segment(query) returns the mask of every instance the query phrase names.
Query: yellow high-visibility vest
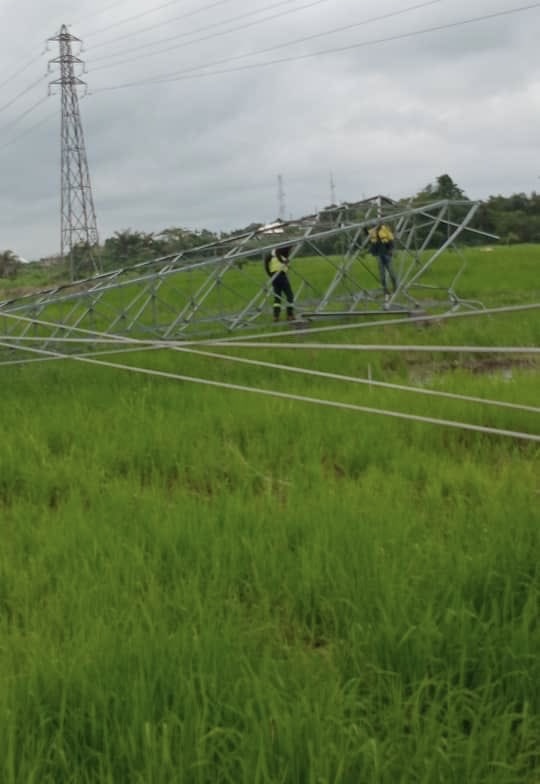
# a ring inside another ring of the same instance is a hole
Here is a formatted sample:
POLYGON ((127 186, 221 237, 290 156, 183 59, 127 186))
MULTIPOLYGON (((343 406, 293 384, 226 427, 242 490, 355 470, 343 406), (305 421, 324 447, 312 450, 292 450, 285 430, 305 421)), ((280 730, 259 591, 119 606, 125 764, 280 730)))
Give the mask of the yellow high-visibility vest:
POLYGON ((269 271, 271 275, 273 275, 279 272, 285 271, 286 272, 288 268, 286 264, 285 264, 277 258, 275 251, 272 251, 272 253, 269 265, 269 271))

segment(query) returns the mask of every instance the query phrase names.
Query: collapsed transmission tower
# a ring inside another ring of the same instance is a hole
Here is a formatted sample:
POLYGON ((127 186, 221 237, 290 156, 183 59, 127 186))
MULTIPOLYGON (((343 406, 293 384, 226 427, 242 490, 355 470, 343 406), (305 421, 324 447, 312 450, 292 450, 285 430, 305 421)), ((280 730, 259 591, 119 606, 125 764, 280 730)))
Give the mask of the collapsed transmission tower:
POLYGON ((72 43, 81 43, 79 39, 69 33, 66 25, 62 25, 59 34, 48 40, 58 42, 60 51, 59 56, 49 61, 49 65, 56 64, 60 65, 60 77, 54 81, 50 82, 50 86, 60 86, 61 90, 61 256, 68 259, 72 281, 90 272, 100 272, 99 258, 95 248, 99 243, 96 218, 79 104, 78 88, 87 84, 75 74, 75 66, 82 66, 83 61, 72 53, 72 43))
POLYGON ((460 284, 469 264, 460 242, 465 234, 491 242, 497 238, 470 225, 480 203, 443 200, 418 205, 397 203, 381 195, 357 202, 344 202, 294 220, 252 225, 244 231, 203 244, 56 287, 0 301, 0 328, 13 345, 34 339, 45 353, 56 349, 58 341, 65 341, 62 351, 74 350, 71 340, 80 337, 80 330, 133 338, 190 339, 203 336, 220 337, 244 328, 267 329, 274 306, 274 289, 262 262, 272 251, 286 245, 290 248, 289 275, 293 284, 295 313, 300 324, 332 320, 388 324, 389 320, 462 311, 484 312, 486 305, 476 298, 476 289, 460 284), (377 262, 369 250, 369 231, 382 220, 391 227, 395 238, 394 265, 397 281, 396 290, 386 300, 377 262))

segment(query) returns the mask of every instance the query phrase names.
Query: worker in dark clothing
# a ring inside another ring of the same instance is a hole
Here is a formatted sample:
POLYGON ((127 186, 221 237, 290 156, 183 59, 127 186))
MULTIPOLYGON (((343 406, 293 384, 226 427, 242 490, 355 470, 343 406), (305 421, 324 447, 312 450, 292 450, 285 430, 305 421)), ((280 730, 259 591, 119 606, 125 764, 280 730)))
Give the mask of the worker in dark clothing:
POLYGON ((288 275, 288 268, 290 251, 290 247, 287 246, 274 249, 266 259, 265 264, 267 273, 272 279, 272 285, 274 293, 273 317, 275 322, 279 322, 281 311, 281 306, 284 295, 287 301, 287 319, 291 321, 294 320, 294 309, 293 307, 294 297, 288 275))
POLYGON ((380 223, 368 230, 368 235, 370 246, 370 252, 378 259, 379 267, 379 274, 385 297, 385 301, 389 299, 390 294, 387 283, 387 276, 391 279, 394 293, 398 286, 396 277, 392 267, 392 257, 394 246, 394 236, 391 230, 384 224, 380 223))

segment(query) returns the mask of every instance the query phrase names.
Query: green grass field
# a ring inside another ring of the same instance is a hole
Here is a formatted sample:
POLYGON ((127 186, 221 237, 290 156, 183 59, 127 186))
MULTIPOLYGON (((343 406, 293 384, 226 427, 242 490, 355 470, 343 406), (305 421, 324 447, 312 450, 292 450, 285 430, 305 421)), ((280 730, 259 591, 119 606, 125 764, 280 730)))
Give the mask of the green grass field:
MULTIPOLYGON (((540 449, 531 442, 203 386, 62 360, 2 366, 3 400, 0 417, 0 784, 414 784, 540 784, 540 449)), ((477 354, 218 349, 226 354, 534 406, 539 406, 540 365, 537 358, 477 354)), ((171 351, 155 351, 110 358, 129 365, 338 401, 539 434, 540 414, 358 385, 171 351)), ((532 311, 436 324, 431 327, 391 326, 317 335, 317 340, 340 342, 499 345, 540 345, 540 317, 532 311)), ((465 290, 487 292, 489 305, 538 301, 540 250, 531 247, 482 253, 465 290)))

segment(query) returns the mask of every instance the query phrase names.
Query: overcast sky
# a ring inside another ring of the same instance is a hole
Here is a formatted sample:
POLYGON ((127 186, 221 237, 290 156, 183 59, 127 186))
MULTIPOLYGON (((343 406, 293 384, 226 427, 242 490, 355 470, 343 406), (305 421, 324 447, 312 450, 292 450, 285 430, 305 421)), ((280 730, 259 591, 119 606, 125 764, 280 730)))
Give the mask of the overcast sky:
POLYGON ((287 217, 305 214, 330 203, 332 172, 338 202, 381 193, 395 198, 414 193, 447 171, 471 198, 540 189, 540 59, 538 55, 540 7, 519 13, 388 42, 383 39, 531 4, 532 0, 387 0, 79 0, 77 6, 67 0, 1 0, 3 40, 0 50, 0 250, 10 248, 30 259, 59 251, 60 143, 60 98, 57 93, 32 109, 47 93, 46 66, 58 53, 56 43, 39 59, 46 38, 55 34, 64 22, 83 41, 89 91, 80 104, 101 239, 126 228, 157 232, 169 226, 231 230, 256 221, 274 220, 278 213, 278 173, 283 177, 287 217), (361 44, 355 48, 258 67, 254 64, 361 44), (104 89, 179 73, 184 77, 175 81, 104 89), (35 59, 8 83, 4 81, 35 59))

